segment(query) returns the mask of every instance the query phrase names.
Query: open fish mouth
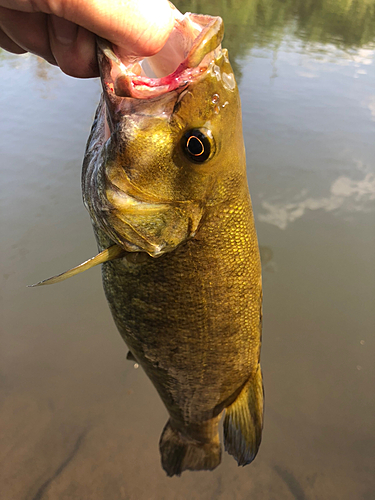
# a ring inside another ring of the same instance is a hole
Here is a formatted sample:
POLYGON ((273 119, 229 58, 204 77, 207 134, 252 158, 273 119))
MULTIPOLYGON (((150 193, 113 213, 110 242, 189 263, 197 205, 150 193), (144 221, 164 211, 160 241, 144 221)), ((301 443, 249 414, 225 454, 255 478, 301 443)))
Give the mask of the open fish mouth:
POLYGON ((164 47, 155 55, 145 58, 130 57, 125 60, 116 54, 116 48, 104 39, 98 38, 98 56, 103 88, 107 96, 111 100, 117 97, 128 97, 140 99, 150 99, 175 90, 182 90, 207 69, 212 60, 218 56, 221 49, 220 45, 224 34, 224 27, 222 18, 188 13, 183 15, 175 8, 175 25, 164 47))

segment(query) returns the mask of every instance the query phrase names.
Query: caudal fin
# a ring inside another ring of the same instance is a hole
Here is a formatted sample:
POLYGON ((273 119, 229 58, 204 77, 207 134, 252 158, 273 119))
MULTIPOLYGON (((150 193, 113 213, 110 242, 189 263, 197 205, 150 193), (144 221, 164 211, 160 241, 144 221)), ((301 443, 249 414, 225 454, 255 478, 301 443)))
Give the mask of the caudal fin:
POLYGON ((225 410, 224 427, 224 438, 225 450, 237 460, 239 466, 243 466, 248 464, 253 461, 258 451, 260 445, 263 423, 264 392, 263 391, 262 376, 260 367, 259 365, 256 374, 248 381, 235 401, 225 410))
POLYGON ((179 475, 185 470, 211 470, 217 467, 221 461, 221 449, 218 434, 216 438, 206 443, 203 443, 186 437, 172 427, 170 421, 168 421, 161 436, 159 446, 161 457, 162 465, 168 476, 179 475))

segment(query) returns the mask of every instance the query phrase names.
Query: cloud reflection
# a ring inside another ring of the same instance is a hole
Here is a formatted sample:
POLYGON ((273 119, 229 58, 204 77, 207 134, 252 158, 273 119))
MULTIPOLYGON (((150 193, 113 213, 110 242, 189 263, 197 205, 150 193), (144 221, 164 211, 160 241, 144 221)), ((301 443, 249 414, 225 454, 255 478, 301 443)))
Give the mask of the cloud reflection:
MULTIPOLYGON (((301 217, 309 210, 317 210, 322 209, 328 212, 340 210, 347 212, 365 212, 373 210, 375 205, 369 206, 369 203, 375 200, 375 174, 369 173, 361 180, 354 180, 345 176, 338 177, 332 184, 330 188, 330 196, 319 198, 308 197, 298 202, 280 203, 272 203, 265 201, 261 204, 266 213, 259 213, 258 220, 277 226, 281 229, 285 229, 292 222, 301 217)), ((306 196, 306 191, 302 191, 300 196, 306 196)))
POLYGON ((375 95, 371 95, 369 99, 368 107, 371 113, 372 119, 374 122, 375 120, 375 95))

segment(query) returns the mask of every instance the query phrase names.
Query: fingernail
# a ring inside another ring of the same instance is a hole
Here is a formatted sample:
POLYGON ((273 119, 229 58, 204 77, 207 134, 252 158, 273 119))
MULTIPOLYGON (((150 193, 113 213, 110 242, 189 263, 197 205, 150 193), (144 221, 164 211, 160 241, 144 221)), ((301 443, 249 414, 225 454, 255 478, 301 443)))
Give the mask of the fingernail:
POLYGON ((75 23, 68 21, 65 19, 58 17, 54 15, 51 15, 51 23, 54 35, 57 41, 63 45, 67 46, 71 45, 75 42, 77 37, 78 27, 75 23))

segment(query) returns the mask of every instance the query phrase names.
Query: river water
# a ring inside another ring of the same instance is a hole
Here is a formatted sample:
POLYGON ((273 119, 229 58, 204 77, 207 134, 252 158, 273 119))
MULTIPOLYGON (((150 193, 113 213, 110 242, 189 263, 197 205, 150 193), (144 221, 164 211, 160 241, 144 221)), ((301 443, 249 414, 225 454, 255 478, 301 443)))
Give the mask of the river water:
POLYGON ((222 464, 213 472, 184 472, 181 478, 167 478, 161 468, 158 449, 159 436, 168 415, 146 375, 125 359, 127 350, 114 325, 101 286, 99 268, 52 287, 29 288, 25 286, 63 271, 95 254, 96 247, 89 219, 80 199, 80 169, 85 145, 100 92, 98 80, 74 80, 34 56, 0 53, 1 249, 1 278, 0 427, 0 498, 6 500, 145 499, 371 500, 375 490, 375 365, 374 360, 375 304, 375 1, 282 1, 250 0, 244 1, 177 2, 180 9, 223 15, 227 30, 224 43, 235 67, 241 93, 249 181, 263 261, 264 289, 264 325, 262 359, 266 394, 266 410, 263 442, 255 462, 242 469, 224 452, 222 464))

